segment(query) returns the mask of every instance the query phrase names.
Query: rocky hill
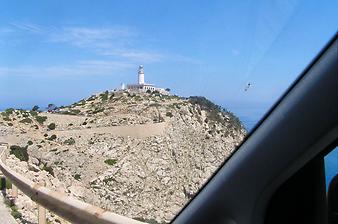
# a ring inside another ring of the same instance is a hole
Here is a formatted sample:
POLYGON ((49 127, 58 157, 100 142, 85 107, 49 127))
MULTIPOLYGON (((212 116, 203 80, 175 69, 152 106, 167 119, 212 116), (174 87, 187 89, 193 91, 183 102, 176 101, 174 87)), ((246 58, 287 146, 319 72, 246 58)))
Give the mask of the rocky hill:
MULTIPOLYGON (((9 109, 0 114, 0 141, 8 141, 11 145, 11 155, 8 162, 14 169, 35 181, 44 183, 48 187, 61 191, 82 200, 132 218, 158 223, 169 222, 177 213, 196 193, 211 175, 232 152, 245 136, 246 132, 237 117, 202 97, 181 98, 176 96, 167 96, 156 93, 134 93, 125 91, 113 92, 106 91, 65 107, 61 107, 57 112, 51 113, 9 109)), ((34 206, 27 197, 21 195, 17 201, 18 211, 22 213, 21 222, 36 222, 34 206)), ((49 214, 49 221, 57 223, 57 218, 49 214)))

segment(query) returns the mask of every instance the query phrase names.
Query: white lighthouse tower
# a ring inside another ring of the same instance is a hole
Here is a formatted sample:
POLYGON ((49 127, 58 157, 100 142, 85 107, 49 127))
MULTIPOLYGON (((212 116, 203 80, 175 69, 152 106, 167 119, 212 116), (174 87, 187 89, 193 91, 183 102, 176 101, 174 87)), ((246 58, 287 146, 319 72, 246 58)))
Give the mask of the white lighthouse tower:
POLYGON ((143 85, 145 84, 144 77, 144 72, 143 65, 140 65, 138 71, 138 83, 139 85, 143 85))
MULTIPOLYGON (((127 90, 132 91, 142 92, 146 92, 148 93, 149 91, 152 92, 156 91, 160 93, 165 95, 169 95, 170 94, 167 90, 163 88, 159 88, 154 85, 149 83, 145 83, 145 78, 143 65, 139 65, 138 72, 138 83, 136 84, 128 84, 126 88, 127 90)), ((124 85, 120 88, 123 90, 124 85)))

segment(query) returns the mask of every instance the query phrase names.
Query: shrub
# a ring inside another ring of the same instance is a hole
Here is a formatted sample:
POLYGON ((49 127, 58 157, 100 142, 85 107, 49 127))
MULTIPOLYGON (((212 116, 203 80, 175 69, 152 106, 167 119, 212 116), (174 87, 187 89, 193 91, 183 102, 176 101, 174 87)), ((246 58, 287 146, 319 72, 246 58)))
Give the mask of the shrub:
POLYGON ((18 122, 23 123, 27 124, 32 123, 32 120, 29 118, 25 118, 22 120, 18 122))
POLYGON ((152 103, 148 106, 153 107, 158 107, 162 105, 158 103, 157 103, 152 103))
POLYGON ((172 116, 173 118, 173 114, 170 112, 166 112, 166 116, 171 118, 172 116))
POLYGON ((48 140, 53 141, 57 139, 57 136, 55 134, 51 135, 48 139, 48 140))
POLYGON ((74 177, 74 179, 79 180, 81 179, 81 175, 79 174, 75 174, 74 177))
POLYGON ((58 110, 58 107, 54 104, 48 104, 47 110, 50 112, 58 110))
POLYGON ((4 113, 8 116, 14 112, 14 109, 13 108, 9 108, 7 109, 6 109, 4 113))
POLYGON ((47 119, 47 117, 45 116, 36 116, 35 119, 39 124, 43 124, 47 119))
POLYGON ((70 115, 77 115, 82 111, 78 109, 73 109, 71 110, 70 111, 70 115))
POLYGON ((22 216, 22 215, 18 210, 16 206, 12 206, 11 208, 12 212, 11 210, 11 215, 16 219, 23 217, 22 216))
POLYGON ((117 163, 117 160, 115 159, 108 159, 104 161, 105 163, 109 165, 113 165, 117 163))
POLYGON ((33 111, 28 112, 32 115, 31 116, 35 117, 36 115, 37 117, 38 113, 39 112, 33 111))
POLYGON ((101 100, 103 101, 107 101, 108 100, 108 96, 109 92, 107 91, 103 92, 105 93, 100 94, 101 100))
POLYGON ((87 101, 91 101, 95 100, 96 96, 94 95, 93 95, 87 99, 87 101))
POLYGON ((54 165, 59 165, 63 164, 63 161, 56 161, 55 160, 54 165))
POLYGON ((56 127, 55 123, 51 123, 47 126, 49 130, 54 130, 56 127))
POLYGON ((54 175, 53 168, 49 166, 48 167, 45 163, 42 169, 43 170, 44 170, 54 177, 54 175))
POLYGON ((100 113, 98 112, 103 112, 104 110, 104 108, 95 108, 95 111, 94 109, 93 114, 100 113))
POLYGON ((32 125, 31 127, 37 130, 38 129, 40 128, 36 125, 32 125))
POLYGON ((75 144, 75 140, 72 138, 70 138, 66 140, 65 139, 64 144, 69 145, 74 145, 75 144))
POLYGON ((12 120, 8 117, 3 117, 3 120, 6 121, 10 121, 12 120))
POLYGON ((224 124, 226 122, 225 121, 220 114, 225 115, 223 114, 229 115, 230 119, 229 123, 233 126, 235 130, 239 130, 244 127, 243 126, 240 121, 238 117, 237 117, 232 113, 217 105, 212 102, 204 97, 196 96, 191 96, 193 97, 189 97, 189 101, 193 104, 197 104, 202 108, 200 109, 208 111, 207 115, 208 121, 214 121, 219 122, 224 124))
POLYGON ((10 145, 10 154, 12 154, 16 156, 20 161, 28 161, 29 157, 27 151, 28 146, 22 147, 16 145, 12 145, 11 147, 10 145))
POLYGON ((58 113, 60 113, 66 115, 77 115, 82 111, 78 109, 71 109, 69 110, 65 110, 58 113))
POLYGON ((29 145, 33 145, 33 142, 29 140, 27 143, 29 145))
POLYGON ((112 181, 113 179, 114 181, 113 177, 111 177, 103 179, 103 182, 106 184, 112 181))
POLYGON ((39 106, 35 105, 32 109, 32 111, 38 111, 39 110, 39 106))

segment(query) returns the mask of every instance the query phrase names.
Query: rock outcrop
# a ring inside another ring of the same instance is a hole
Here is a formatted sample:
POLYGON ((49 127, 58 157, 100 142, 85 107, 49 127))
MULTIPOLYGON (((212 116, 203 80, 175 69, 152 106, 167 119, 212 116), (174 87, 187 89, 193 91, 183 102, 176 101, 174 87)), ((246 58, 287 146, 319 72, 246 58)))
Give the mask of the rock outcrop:
MULTIPOLYGON (((9 143, 27 151, 29 157, 25 159, 13 153, 8 164, 30 178, 42 181, 49 187, 116 213, 140 220, 161 222, 169 222, 179 211, 197 192, 222 163, 235 149, 245 136, 246 132, 237 117, 215 105, 203 97, 193 97, 186 99, 175 96, 165 96, 158 93, 135 93, 121 92, 106 92, 92 96, 67 107, 63 107, 56 113, 39 113, 30 111, 6 110, 0 117, 0 136, 9 143)), ((33 206, 30 210, 21 205, 19 209, 24 214, 33 213, 33 206)), ((24 217, 32 222, 37 221, 29 215, 24 217)), ((56 222, 52 215, 49 220, 56 222)))

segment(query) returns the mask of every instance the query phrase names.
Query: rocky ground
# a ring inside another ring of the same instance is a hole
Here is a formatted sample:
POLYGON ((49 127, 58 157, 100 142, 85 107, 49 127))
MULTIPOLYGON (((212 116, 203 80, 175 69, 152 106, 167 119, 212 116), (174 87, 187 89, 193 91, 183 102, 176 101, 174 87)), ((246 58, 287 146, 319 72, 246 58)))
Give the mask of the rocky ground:
MULTIPOLYGON (((220 108, 204 98, 196 97, 185 99, 175 96, 166 96, 155 93, 107 92, 93 96, 61 109, 56 113, 52 113, 18 110, 5 110, 0 117, 0 135, 4 141, 11 143, 12 154, 8 159, 9 165, 32 180, 45 183, 47 187, 60 191, 87 202, 107 209, 115 213, 144 221, 169 222, 177 213, 183 207, 242 140, 246 132, 238 119, 232 114, 220 108)), ((17 202, 18 210, 23 214, 23 223, 36 223, 36 206, 22 195, 17 202)), ((50 215, 48 220, 57 224, 60 219, 50 215)))

